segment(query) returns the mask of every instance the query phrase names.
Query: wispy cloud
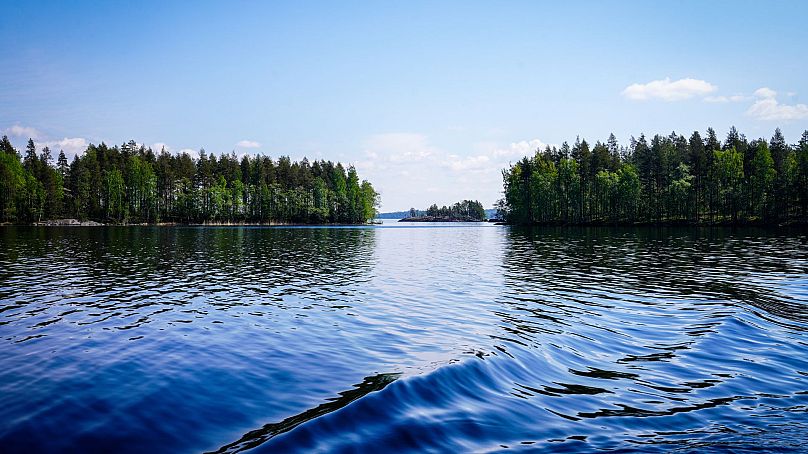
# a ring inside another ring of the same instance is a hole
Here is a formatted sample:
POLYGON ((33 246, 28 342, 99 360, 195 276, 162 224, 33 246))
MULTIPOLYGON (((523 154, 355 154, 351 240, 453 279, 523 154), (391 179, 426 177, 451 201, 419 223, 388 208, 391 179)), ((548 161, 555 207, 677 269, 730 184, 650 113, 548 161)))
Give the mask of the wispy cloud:
POLYGON ((543 150, 549 145, 538 139, 534 139, 530 140, 525 140, 511 143, 508 147, 497 148, 493 150, 492 154, 496 157, 509 158, 520 158, 524 156, 531 156, 538 150, 543 150))
POLYGON ((374 182, 377 188, 381 192, 385 210, 405 209, 411 206, 425 207, 432 203, 444 204, 463 199, 478 199, 487 204, 493 202, 492 198, 501 192, 501 169, 511 162, 526 156, 532 156, 537 150, 546 147, 546 143, 538 139, 526 140, 506 144, 498 143, 477 143, 469 149, 450 149, 434 144, 427 135, 416 133, 384 133, 368 137, 363 143, 364 158, 355 164, 363 176, 374 182))
POLYGON ((259 142, 250 140, 242 140, 236 143, 236 147, 241 148, 258 148, 262 146, 259 142))
POLYGON ((767 87, 763 87, 755 91, 754 95, 757 99, 749 108, 746 113, 750 116, 762 120, 784 121, 804 119, 808 118, 808 106, 804 104, 796 104, 794 105, 782 104, 777 101, 777 92, 767 87))
POLYGON ((181 148, 177 153, 178 155, 187 154, 191 157, 195 159, 199 158, 199 150, 194 149, 190 148, 181 148))
POLYGON ((697 79, 687 78, 672 81, 669 77, 661 80, 655 80, 644 84, 636 83, 630 85, 622 91, 622 95, 631 100, 642 101, 657 99, 669 102, 689 99, 698 96, 704 96, 716 91, 718 87, 706 81, 697 79))
POLYGON ((739 102, 750 99, 749 97, 741 94, 737 94, 735 95, 727 96, 723 95, 715 96, 708 96, 704 98, 704 102, 715 103, 724 103, 739 102))
POLYGON ((152 144, 150 148, 155 152, 160 152, 161 150, 165 150, 166 152, 171 153, 172 151, 172 147, 171 147, 167 144, 162 142, 159 142, 152 144))
POLYGON ((443 163, 452 170, 457 172, 468 171, 483 170, 489 168, 492 160, 490 156, 483 154, 474 156, 462 157, 455 155, 449 155, 443 163))
POLYGON ((77 137, 73 138, 68 138, 66 137, 60 140, 54 140, 39 142, 36 143, 40 149, 46 146, 55 152, 64 151, 67 156, 74 156, 83 153, 89 145, 89 142, 84 138, 77 137))
POLYGON ((31 138, 35 140, 41 137, 41 136, 38 130, 32 127, 23 126, 16 124, 4 130, 5 133, 13 137, 31 138))
POLYGON ((371 136, 365 141, 364 152, 366 156, 372 159, 376 159, 380 158, 390 162, 417 162, 428 158, 439 152, 437 148, 429 144, 428 139, 425 135, 414 133, 385 133, 371 136))
POLYGON ((763 87, 758 89, 754 92, 754 96, 758 97, 759 98, 774 98, 777 96, 777 92, 767 87, 763 87))
MULTIPOLYGON (((760 120, 777 121, 799 120, 808 118, 808 104, 784 104, 777 100, 778 94, 774 89, 766 87, 758 88, 751 96, 742 94, 726 95, 707 95, 716 91, 718 87, 703 80, 687 78, 673 81, 668 78, 652 81, 645 84, 633 84, 624 89, 622 94, 629 99, 641 101, 656 99, 667 101, 675 101, 689 99, 700 95, 706 103, 733 103, 754 100, 753 104, 746 110, 746 115, 760 120)), ((788 92, 787 97, 793 96, 795 94, 788 92)))

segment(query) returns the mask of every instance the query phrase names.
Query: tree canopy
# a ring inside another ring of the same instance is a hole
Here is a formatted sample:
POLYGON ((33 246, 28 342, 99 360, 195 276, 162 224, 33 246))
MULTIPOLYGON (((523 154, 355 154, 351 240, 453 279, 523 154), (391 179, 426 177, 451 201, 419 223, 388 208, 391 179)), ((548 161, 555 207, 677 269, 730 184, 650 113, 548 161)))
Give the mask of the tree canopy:
POLYGON ((169 222, 192 223, 218 222, 293 223, 363 223, 375 217, 379 196, 369 182, 360 180, 354 167, 322 160, 309 162, 306 158, 297 163, 284 156, 276 160, 263 156, 237 156, 233 153, 219 156, 201 150, 197 159, 186 153, 176 155, 162 150, 157 153, 132 141, 120 146, 91 145, 70 164, 62 151, 54 164, 51 152, 47 147, 38 153, 34 141, 29 139, 23 158, 5 136, 0 141, 0 222, 30 222, 65 217, 120 223, 131 222, 169 222))
POLYGON ((649 141, 644 134, 632 139, 627 147, 620 147, 612 134, 606 142, 596 142, 594 146, 579 138, 572 146, 565 142, 562 146, 537 150, 534 156, 523 158, 503 171, 504 197, 498 204, 498 212, 510 222, 516 224, 566 223, 571 224, 606 223, 652 223, 675 222, 693 223, 740 222, 775 223, 808 221, 808 131, 804 132, 797 144, 788 146, 779 128, 768 142, 762 138, 749 141, 732 126, 723 145, 719 142, 713 129, 709 127, 704 138, 696 131, 688 138, 674 132, 667 136, 655 135, 649 141))
MULTIPOLYGON (((426 216, 437 218, 444 218, 456 220, 478 221, 482 221, 486 219, 485 209, 479 201, 464 200, 457 202, 450 206, 439 207, 435 204, 431 205, 425 212, 426 216)), ((418 210, 411 209, 411 216, 415 216, 418 210)))

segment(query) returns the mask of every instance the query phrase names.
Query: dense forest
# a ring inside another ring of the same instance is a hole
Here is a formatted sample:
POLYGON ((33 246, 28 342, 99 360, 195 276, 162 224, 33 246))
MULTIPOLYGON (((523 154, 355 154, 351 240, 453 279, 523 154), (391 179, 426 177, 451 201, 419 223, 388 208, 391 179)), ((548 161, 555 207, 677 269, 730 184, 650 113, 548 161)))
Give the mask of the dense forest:
MULTIPOLYGON (((452 219, 457 220, 482 221, 486 219, 486 214, 482 204, 478 201, 465 200, 457 202, 450 206, 444 206, 439 208, 435 203, 426 210, 425 214, 427 217, 452 219)), ((416 217, 418 211, 411 207, 410 214, 411 217, 416 217)))
POLYGON ((673 133, 667 136, 656 135, 649 141, 643 134, 637 139, 632 137, 628 147, 620 147, 612 133, 605 143, 599 141, 592 147, 584 140, 577 139, 571 147, 565 142, 562 146, 538 150, 532 158, 526 157, 503 171, 505 198, 497 203, 499 214, 514 224, 566 223, 571 224, 624 223, 805 223, 808 219, 808 131, 804 132, 797 145, 788 145, 778 127, 770 141, 761 138, 749 141, 732 126, 723 144, 718 140, 713 129, 709 127, 704 138, 696 131, 689 138, 673 133))
POLYGON ((378 195, 371 184, 360 180, 355 169, 326 161, 307 161, 293 162, 286 156, 275 161, 265 156, 244 156, 239 160, 235 153, 218 156, 201 151, 197 160, 185 153, 177 155, 162 150, 157 153, 132 141, 121 146, 91 145, 70 163, 61 151, 55 161, 47 146, 38 153, 34 142, 30 138, 23 157, 4 135, 0 143, 0 222, 27 223, 66 217, 116 223, 139 222, 149 223, 160 222, 198 223, 214 222, 283 223, 363 223, 375 217, 378 195))

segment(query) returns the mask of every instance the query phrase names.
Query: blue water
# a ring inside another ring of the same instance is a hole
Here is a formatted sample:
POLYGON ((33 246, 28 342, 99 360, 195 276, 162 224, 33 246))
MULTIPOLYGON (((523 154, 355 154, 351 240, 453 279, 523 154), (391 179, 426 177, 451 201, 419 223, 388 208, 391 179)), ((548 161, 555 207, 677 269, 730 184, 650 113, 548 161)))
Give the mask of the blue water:
POLYGON ((348 228, 16 228, 0 227, 0 452, 106 452, 449 451, 724 451, 801 451, 808 442, 808 238, 804 232, 730 229, 583 228, 521 229, 483 224, 422 225, 387 222, 383 226, 348 228))

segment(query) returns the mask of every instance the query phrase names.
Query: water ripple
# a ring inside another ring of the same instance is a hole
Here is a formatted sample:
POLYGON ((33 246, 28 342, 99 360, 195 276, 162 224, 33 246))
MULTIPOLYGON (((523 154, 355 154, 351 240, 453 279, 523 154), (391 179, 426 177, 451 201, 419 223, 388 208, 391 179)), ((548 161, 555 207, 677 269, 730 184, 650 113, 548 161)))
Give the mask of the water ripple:
POLYGON ((111 450, 137 452, 343 451, 496 451, 506 449, 549 451, 801 450, 808 429, 808 241, 804 232, 714 229, 523 229, 475 225, 427 226, 387 225, 377 228, 0 228, 0 397, 0 443, 11 452, 111 450))

